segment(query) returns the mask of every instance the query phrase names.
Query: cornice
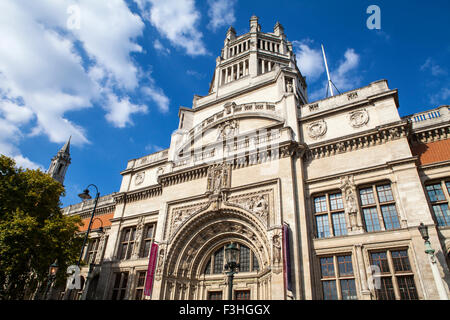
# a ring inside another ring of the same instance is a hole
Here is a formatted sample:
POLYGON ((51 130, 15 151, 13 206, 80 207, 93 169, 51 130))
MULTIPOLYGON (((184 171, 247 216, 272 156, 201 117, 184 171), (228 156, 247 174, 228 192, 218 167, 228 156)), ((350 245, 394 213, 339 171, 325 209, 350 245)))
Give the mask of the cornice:
MULTIPOLYGON (((382 98, 394 95, 395 99, 399 91, 396 89, 391 89, 393 90, 386 91, 373 95, 367 97, 363 99, 341 105, 328 109, 306 116, 299 116, 299 121, 303 122, 306 121, 312 120, 316 118, 321 118, 325 116, 343 111, 347 109, 363 107, 363 106, 374 105, 374 102, 382 98)), ((337 96, 332 97, 320 100, 304 105, 300 106, 300 108, 313 105, 318 104, 324 100, 332 98, 337 96)), ((353 90, 345 92, 340 95, 349 94, 358 90, 353 90)))
POLYGON ((321 158, 332 156, 343 153, 370 147, 372 146, 384 144, 389 141, 400 139, 408 136, 410 129, 410 125, 407 121, 403 120, 392 124, 376 127, 376 128, 366 132, 342 137, 335 139, 309 145, 305 153, 305 160, 310 161, 321 158))
POLYGON ((128 192, 124 192, 118 193, 114 196, 114 200, 115 200, 117 205, 118 204, 132 202, 158 196, 162 193, 162 189, 161 185, 153 185, 151 186, 132 191, 128 192))
POLYGON ((391 161, 389 161, 383 164, 367 167, 359 169, 351 170, 334 174, 311 179, 305 179, 305 184, 310 184, 317 183, 323 181, 328 181, 334 179, 338 179, 343 176, 353 175, 354 176, 376 171, 392 168, 394 166, 411 163, 416 164, 417 162, 417 156, 412 156, 414 157, 410 157, 402 159, 398 159, 391 161))
POLYGON ((426 143, 448 139, 450 138, 450 123, 445 123, 443 124, 441 123, 439 124, 423 128, 412 130, 410 140, 411 144, 426 143))

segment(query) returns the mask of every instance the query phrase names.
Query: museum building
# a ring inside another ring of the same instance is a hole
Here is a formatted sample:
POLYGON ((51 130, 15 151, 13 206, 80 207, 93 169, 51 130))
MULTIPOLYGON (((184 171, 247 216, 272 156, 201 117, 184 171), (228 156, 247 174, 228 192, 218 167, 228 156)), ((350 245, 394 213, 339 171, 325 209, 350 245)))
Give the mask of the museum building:
MULTIPOLYGON (((149 299, 146 288, 149 259, 153 244, 157 244, 151 294, 151 300, 227 299, 228 287, 225 250, 232 242, 239 250, 239 267, 233 281, 232 299, 439 299, 449 294, 450 236, 450 107, 444 106, 406 117, 399 117, 398 90, 389 88, 386 80, 375 81, 366 86, 313 102, 308 101, 307 84, 296 64, 296 57, 280 23, 269 33, 262 32, 256 16, 250 18, 250 32, 238 36, 230 26, 206 96, 194 96, 191 107, 179 107, 179 127, 172 135, 169 149, 127 161, 119 191, 99 199, 84 256, 82 289, 69 294, 71 299, 149 299), (418 228, 421 223, 428 227, 429 241, 435 253, 428 252, 418 228)), ((53 160, 49 173, 56 175, 62 184, 70 159, 67 143, 53 160)), ((81 215, 85 223, 80 232, 86 232, 94 203, 89 200, 63 208, 64 215, 81 215)))

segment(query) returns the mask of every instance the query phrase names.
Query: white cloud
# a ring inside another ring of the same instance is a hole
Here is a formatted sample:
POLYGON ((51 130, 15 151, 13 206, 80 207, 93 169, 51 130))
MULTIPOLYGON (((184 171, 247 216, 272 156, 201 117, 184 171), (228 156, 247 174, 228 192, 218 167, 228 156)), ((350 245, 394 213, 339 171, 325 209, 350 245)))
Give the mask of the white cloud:
MULTIPOLYGON (((345 51, 343 60, 341 60, 336 70, 330 68, 331 65, 327 55, 328 64, 330 69, 330 76, 332 81, 339 91, 339 92, 343 92, 349 90, 357 88, 360 84, 361 78, 356 72, 359 65, 360 60, 360 56, 351 47, 345 51)), ((324 98, 327 91, 327 78, 323 82, 322 88, 316 90, 309 94, 309 101, 314 101, 318 99, 324 98)), ((335 88, 333 86, 333 92, 337 93, 335 88)), ((328 94, 330 90, 328 87, 328 94)))
POLYGON ((331 72, 331 78, 333 82, 336 86, 341 92, 347 90, 354 89, 360 82, 360 78, 352 72, 358 67, 360 59, 359 55, 355 53, 354 49, 349 48, 351 49, 347 49, 344 55, 344 60, 340 64, 338 68, 335 72, 331 72))
POLYGON ((187 54, 194 56, 208 54, 202 39, 203 35, 197 27, 200 19, 200 12, 195 9, 195 4, 193 0, 134 0, 138 5, 144 18, 148 20, 158 31, 161 35, 169 40, 173 46, 185 49, 187 54))
POLYGON ((429 58, 428 57, 424 64, 420 67, 420 70, 423 71, 429 70, 433 76, 447 75, 446 74, 448 73, 444 69, 433 61, 433 59, 429 58))
POLYGON ((151 86, 145 87, 142 88, 142 92, 146 95, 157 104, 159 110, 164 113, 168 111, 169 107, 170 100, 169 99, 160 88, 157 88, 152 85, 151 86))
POLYGON ((30 161, 21 155, 17 147, 21 139, 28 135, 46 134, 51 142, 62 143, 72 134, 72 142, 77 145, 89 142, 85 129, 68 119, 67 112, 80 110, 92 107, 95 103, 106 106, 106 119, 119 128, 132 123, 130 116, 135 113, 145 113, 148 107, 134 104, 127 98, 119 99, 116 95, 126 97, 138 87, 142 75, 131 54, 142 52, 142 48, 137 42, 145 26, 141 18, 130 11, 124 0, 95 1, 87 0, 48 0, 34 1, 18 0, 16 1, 0 1, 0 33, 2 37, 0 44, 0 120, 4 125, 0 141, 0 153, 7 154, 30 166, 34 166, 30 161), (68 21, 73 18, 74 11, 67 10, 74 6, 78 8, 79 28, 68 28, 68 21), (30 133, 26 135, 22 130, 31 126, 30 133))
POLYGON ((436 105, 450 104, 449 102, 450 96, 450 87, 443 87, 435 93, 430 96, 430 100, 431 104, 436 105))
POLYGON ((209 9, 208 14, 210 21, 207 26, 214 31, 223 26, 228 26, 234 23, 236 19, 235 20, 234 5, 236 4, 236 0, 208 0, 209 9))
POLYGON ((158 51, 164 54, 170 54, 170 49, 167 48, 163 46, 163 45, 157 38, 153 43, 153 47, 158 51))
POLYGON ((157 145, 149 144, 150 145, 146 145, 144 149, 149 152, 158 152, 164 149, 164 148, 161 147, 157 145))
POLYGON ((109 111, 106 115, 106 119, 110 122, 116 127, 121 128, 125 127, 128 124, 133 124, 130 115, 134 113, 146 113, 149 111, 145 105, 137 105, 130 102, 128 96, 120 99, 114 94, 108 94, 108 102, 104 108, 109 111))
POLYGON ((314 82, 321 76, 324 71, 324 64, 321 49, 313 49, 308 45, 313 41, 307 39, 300 41, 293 41, 294 50, 296 55, 297 64, 302 75, 306 76, 307 82, 314 82))

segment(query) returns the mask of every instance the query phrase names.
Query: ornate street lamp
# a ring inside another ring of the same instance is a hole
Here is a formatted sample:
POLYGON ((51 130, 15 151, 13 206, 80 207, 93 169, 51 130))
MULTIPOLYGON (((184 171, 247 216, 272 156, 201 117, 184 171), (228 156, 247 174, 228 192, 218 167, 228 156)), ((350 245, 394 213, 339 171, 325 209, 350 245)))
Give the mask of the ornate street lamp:
POLYGON ((240 250, 235 243, 230 243, 225 249, 225 255, 227 263, 225 265, 225 270, 227 270, 226 275, 227 273, 228 279, 228 300, 232 300, 233 284, 233 282, 234 274, 238 272, 239 268, 239 264, 240 250))
POLYGON ((448 298, 446 290, 438 268, 436 259, 435 254, 435 250, 432 248, 429 240, 428 227, 421 222, 418 229, 424 241, 425 245, 425 253, 427 253, 430 263, 435 282, 439 294, 440 300, 448 300, 448 298))
MULTIPOLYGON (((56 276, 59 266, 58 268, 57 260, 55 260, 55 262, 50 265, 49 269, 47 286, 44 297, 48 300, 49 297, 46 296, 51 292, 49 292, 51 287, 53 283, 56 278, 56 276)), ((50 296, 51 298, 51 293, 50 296)))
POLYGON ((89 187, 93 186, 96 190, 96 195, 94 205, 91 216, 87 231, 85 236, 84 239, 79 259, 77 265, 79 268, 83 254, 85 245, 88 238, 92 223, 96 208, 100 194, 98 191, 98 187, 93 184, 90 184, 79 196, 81 199, 86 200, 91 199, 91 197, 89 193, 89 187))

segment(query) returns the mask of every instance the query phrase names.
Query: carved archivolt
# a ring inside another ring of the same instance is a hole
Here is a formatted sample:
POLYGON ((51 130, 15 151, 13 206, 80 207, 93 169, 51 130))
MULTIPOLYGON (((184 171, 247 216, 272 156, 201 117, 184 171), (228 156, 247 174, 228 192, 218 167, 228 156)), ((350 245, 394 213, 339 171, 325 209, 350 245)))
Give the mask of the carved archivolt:
POLYGON ((253 249, 264 267, 268 267, 271 260, 271 252, 268 245, 267 233, 265 229, 257 219, 248 213, 235 209, 226 208, 219 210, 213 210, 207 211, 194 218, 182 227, 170 241, 169 253, 165 265, 162 270, 168 277, 186 277, 190 278, 199 276, 201 263, 202 259, 206 256, 206 252, 221 241, 240 240, 253 249))
POLYGON ((369 115, 366 109, 361 109, 349 113, 349 121, 352 127, 357 128, 361 127, 368 123, 369 119, 369 115))
POLYGON ((210 205, 210 201, 205 201, 207 202, 202 202, 190 205, 183 206, 179 207, 172 208, 170 230, 169 236, 173 235, 180 226, 186 220, 191 216, 196 213, 205 209, 210 205))
POLYGON ((323 120, 318 120, 308 124, 307 128, 309 136, 314 139, 317 139, 321 137, 326 134, 327 129, 327 125, 325 121, 323 120))

